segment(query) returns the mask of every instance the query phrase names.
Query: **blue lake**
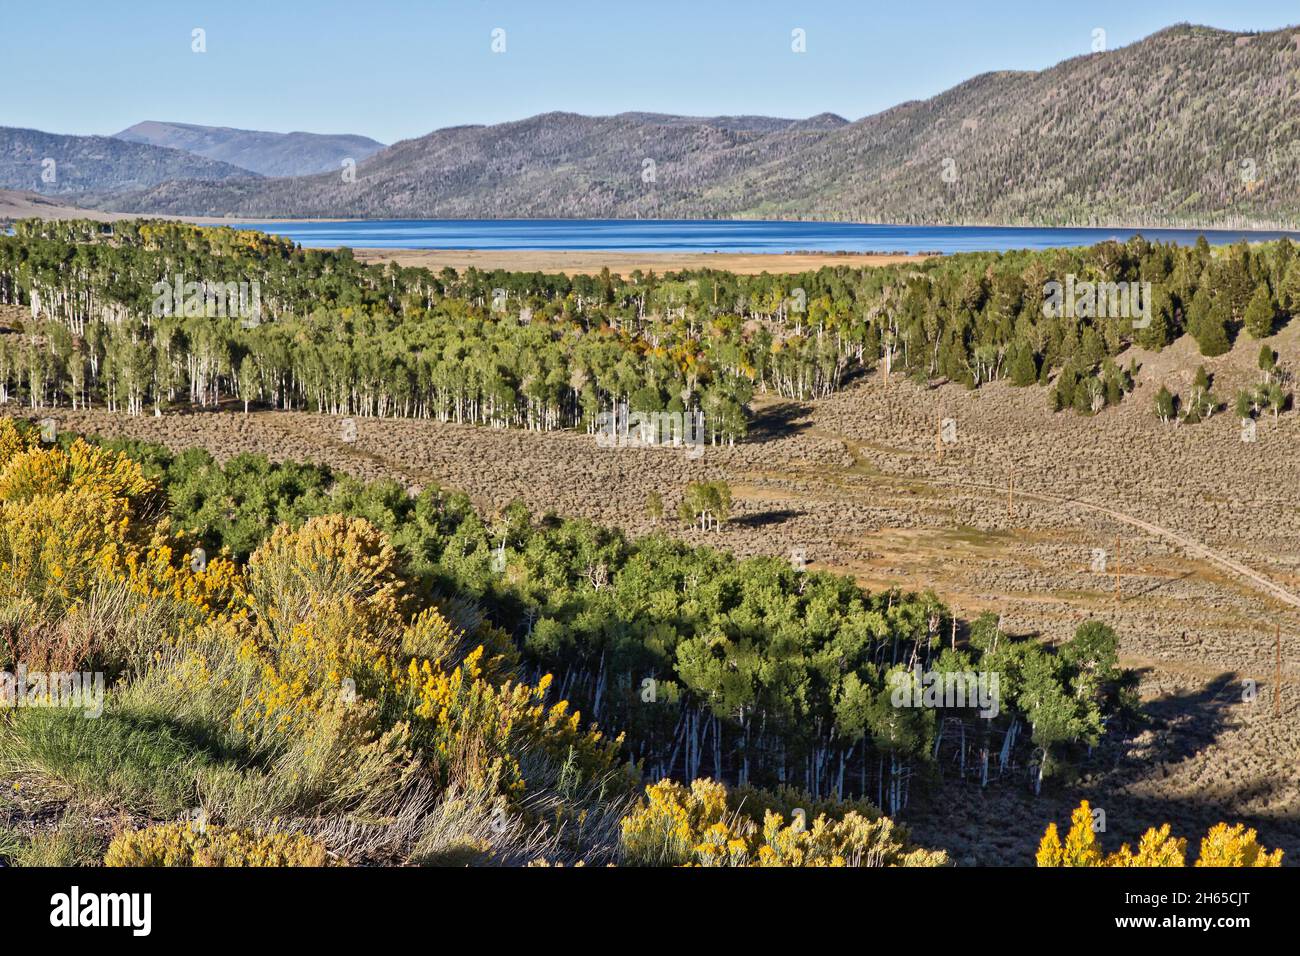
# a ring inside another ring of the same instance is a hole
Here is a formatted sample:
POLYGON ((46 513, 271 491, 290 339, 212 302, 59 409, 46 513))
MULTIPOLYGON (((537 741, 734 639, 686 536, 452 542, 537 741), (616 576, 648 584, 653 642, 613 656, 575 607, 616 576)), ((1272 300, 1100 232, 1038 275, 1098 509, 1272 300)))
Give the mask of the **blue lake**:
MULTIPOLYGON (((250 228, 284 236, 308 248, 338 247, 423 249, 586 250, 681 253, 700 252, 758 253, 865 251, 909 253, 932 252, 1000 251, 1088 245, 1109 239, 1123 240, 1139 233, 1152 240, 1192 244, 1203 231, 1163 229, 991 227, 985 226, 937 226, 740 220, 355 220, 319 222, 294 221, 242 224, 236 228, 250 228)), ((1273 239, 1286 234, 1300 241, 1300 233, 1203 230, 1211 244, 1273 239)))

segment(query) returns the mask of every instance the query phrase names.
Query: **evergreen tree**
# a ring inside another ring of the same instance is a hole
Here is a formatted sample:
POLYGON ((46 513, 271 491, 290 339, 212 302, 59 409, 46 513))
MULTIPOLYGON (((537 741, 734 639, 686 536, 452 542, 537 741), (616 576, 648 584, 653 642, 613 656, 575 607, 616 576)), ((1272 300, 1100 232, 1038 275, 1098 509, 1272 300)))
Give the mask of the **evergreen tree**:
POLYGON ((1289 316, 1293 317, 1300 313, 1300 255, 1292 255, 1283 279, 1279 287, 1278 297, 1283 311, 1289 316))
POLYGON ((1022 342, 1016 342, 1011 347, 1008 363, 1008 374, 1012 383, 1019 388, 1034 384, 1038 378, 1038 368, 1032 351, 1028 345, 1022 342))
POLYGON ((1176 398, 1163 384, 1154 399, 1155 412, 1162 422, 1167 423, 1174 419, 1176 412, 1176 398))
POLYGON ((1172 299, 1167 291, 1162 289, 1153 289, 1151 305, 1151 322, 1146 328, 1136 330, 1134 334, 1135 341, 1144 348, 1159 351, 1172 342, 1177 332, 1172 299))
POLYGON ((1270 336, 1273 330, 1275 311, 1271 295, 1266 285, 1261 284, 1256 289, 1245 312, 1245 327, 1247 331, 1253 338, 1260 339, 1270 336))
POLYGON ((1207 357, 1215 357, 1226 353, 1231 347, 1229 336, 1230 309, 1225 297, 1215 297, 1208 309, 1192 328, 1192 333, 1198 344, 1201 354, 1207 357))
POLYGON ((1266 382, 1271 380, 1277 364, 1277 355, 1271 347, 1265 345, 1261 347, 1258 358, 1258 367, 1264 374, 1264 379, 1266 382))

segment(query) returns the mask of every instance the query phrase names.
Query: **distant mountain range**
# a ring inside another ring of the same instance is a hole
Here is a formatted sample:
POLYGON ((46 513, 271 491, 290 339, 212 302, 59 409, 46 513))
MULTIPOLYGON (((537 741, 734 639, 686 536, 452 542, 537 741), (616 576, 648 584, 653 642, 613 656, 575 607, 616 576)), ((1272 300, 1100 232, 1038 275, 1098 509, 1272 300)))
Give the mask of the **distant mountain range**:
POLYGON ((720 215, 724 204, 694 204, 691 184, 725 183, 745 173, 756 155, 795 157, 808 154, 833 131, 847 127, 847 121, 829 115, 802 121, 755 117, 705 119, 638 113, 599 118, 554 112, 518 122, 449 128, 388 147, 357 166, 355 181, 348 181, 340 172, 271 181, 244 181, 231 184, 169 183, 139 195, 121 197, 111 208, 163 212, 196 209, 202 215, 238 214, 235 209, 258 209, 257 215, 381 217, 582 217, 654 215, 656 196, 674 196, 674 213, 720 215))
MULTIPOLYGON (((360 137, 317 137, 295 152, 284 138, 311 134, 265 134, 168 124, 141 124, 119 135, 148 139, 152 148, 221 165, 218 171, 177 163, 175 176, 151 176, 137 187, 115 186, 111 196, 98 184, 88 200, 114 211, 211 216, 411 218, 792 218, 938 224, 1264 226, 1300 222, 1300 28, 1250 35, 1179 24, 1121 49, 1076 57, 1044 71, 985 73, 928 100, 909 102, 852 123, 830 113, 802 120, 750 116, 699 118, 643 113, 596 117, 554 112, 500 125, 451 127, 386 147, 360 137), (229 175, 236 164, 275 174, 280 150, 329 171, 278 178, 229 175), (350 148, 356 176, 345 175, 339 151, 350 148), (354 139, 377 149, 363 160, 354 139)), ((36 190, 29 165, 24 182, 0 184, 36 190)))
POLYGON ((0 188, 74 197, 90 202, 98 195, 138 190, 168 181, 199 179, 212 183, 255 175, 240 167, 179 150, 119 140, 111 137, 58 135, 29 129, 0 128, 0 188))
POLYGON ((65 197, 90 205, 104 205, 110 196, 136 192, 166 182, 202 181, 207 185, 236 179, 257 180, 262 177, 295 176, 342 169, 345 160, 359 162, 384 148, 383 144, 363 136, 267 132, 149 121, 135 125, 111 137, 62 135, 26 129, 0 128, 0 189, 23 190, 65 197))
POLYGON ((346 159, 359 162, 384 148, 384 144, 364 136, 347 134, 330 135, 301 132, 279 133, 145 120, 114 135, 116 139, 178 149, 235 166, 269 177, 297 176, 339 170, 346 159))

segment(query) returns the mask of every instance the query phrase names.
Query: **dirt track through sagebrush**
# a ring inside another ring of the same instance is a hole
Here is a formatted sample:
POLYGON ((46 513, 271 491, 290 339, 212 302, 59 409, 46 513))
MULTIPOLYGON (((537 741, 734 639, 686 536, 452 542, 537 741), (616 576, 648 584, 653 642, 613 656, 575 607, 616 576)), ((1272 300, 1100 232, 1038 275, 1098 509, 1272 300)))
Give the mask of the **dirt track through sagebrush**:
MULTIPOLYGON (((1041 491, 1025 491, 1013 488, 1014 495, 1046 502, 1058 503, 1070 508, 1081 508, 1102 514, 1157 537, 1162 537, 1180 546, 1188 553, 1214 563, 1228 571, 1254 583, 1261 589, 1277 599, 1300 609, 1300 598, 1241 563, 1175 531, 1093 502, 1049 494, 1041 491)), ((1000 493, 1006 490, 991 485, 944 482, 949 487, 962 487, 1000 493)), ((930 480, 928 484, 942 484, 930 480)))

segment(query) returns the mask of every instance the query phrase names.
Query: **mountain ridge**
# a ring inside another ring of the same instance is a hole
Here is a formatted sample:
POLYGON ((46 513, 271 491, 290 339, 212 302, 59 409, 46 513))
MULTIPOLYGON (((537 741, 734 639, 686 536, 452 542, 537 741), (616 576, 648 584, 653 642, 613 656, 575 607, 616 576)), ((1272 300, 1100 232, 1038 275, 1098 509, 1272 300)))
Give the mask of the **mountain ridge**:
POLYGON ((966 224, 1224 227, 1293 227, 1300 222, 1300 197, 1291 185, 1300 179, 1300 29, 1240 33, 1177 23, 1125 47, 1075 56, 1043 70, 987 70, 927 99, 910 100, 854 121, 827 112, 800 120, 747 115, 693 117, 634 111, 595 117, 558 110, 504 123, 451 126, 393 144, 358 162, 353 180, 336 171, 292 178, 171 181, 101 199, 102 208, 122 212, 278 218, 786 218, 920 224, 966 224))
POLYGON ((258 175, 236 166, 167 147, 123 141, 111 137, 58 134, 18 127, 0 127, 0 188, 36 192, 46 195, 65 195, 89 198, 153 186, 163 182, 191 179, 213 182, 258 175))
POLYGON ((230 164, 260 175, 270 177, 305 175, 338 169, 345 160, 360 161, 384 148, 384 143, 356 134, 323 134, 295 131, 284 133, 163 121, 145 120, 115 134, 114 139, 179 149, 210 159, 230 164))

